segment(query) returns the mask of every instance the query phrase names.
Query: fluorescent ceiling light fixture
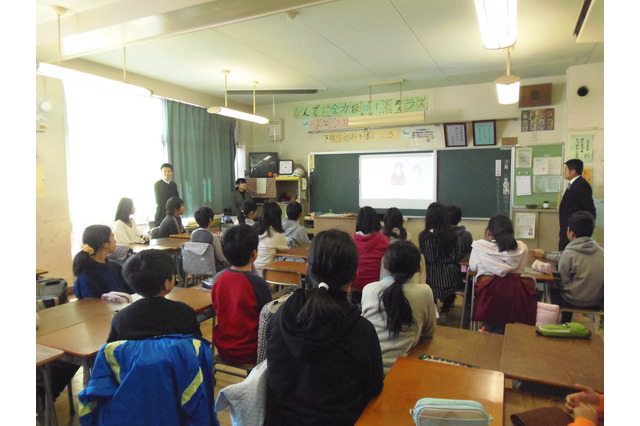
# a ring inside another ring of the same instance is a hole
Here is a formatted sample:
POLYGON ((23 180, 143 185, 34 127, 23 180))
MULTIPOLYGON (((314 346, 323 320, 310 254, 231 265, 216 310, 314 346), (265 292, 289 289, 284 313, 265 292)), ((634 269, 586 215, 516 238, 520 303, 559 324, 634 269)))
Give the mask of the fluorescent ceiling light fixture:
POLYGON ((397 126, 417 124, 421 124, 425 122, 425 111, 416 111, 414 112, 397 113, 389 114, 368 115, 348 117, 348 128, 361 128, 380 127, 397 126))
POLYGON ((225 107, 215 106, 207 108, 207 112, 213 114, 218 114, 233 118, 245 120, 254 122, 260 124, 266 124, 270 121, 267 118, 239 111, 225 107))
POLYGON ((511 48, 507 48, 507 75, 502 76, 495 80, 497 92, 498 92, 498 100, 500 104, 512 104, 519 101, 520 83, 520 77, 510 74, 511 65, 510 54, 511 48))
POLYGON ((227 105, 227 78, 230 73, 229 69, 222 71, 225 76, 225 107, 217 106, 208 107, 207 112, 213 114, 218 114, 233 118, 254 122, 260 124, 269 124, 269 119, 255 114, 255 86, 259 83, 256 81, 253 82, 253 110, 254 114, 247 113, 228 108, 227 105))
POLYGON ((127 83, 98 76, 71 69, 42 62, 37 62, 36 67, 36 73, 42 75, 67 81, 79 82, 102 88, 109 91, 116 91, 133 95, 144 96, 149 96, 153 93, 148 89, 127 83))
POLYGON ((483 44, 486 49, 499 49, 508 47, 514 45, 517 39, 517 0, 475 0, 475 5, 482 38, 483 44))

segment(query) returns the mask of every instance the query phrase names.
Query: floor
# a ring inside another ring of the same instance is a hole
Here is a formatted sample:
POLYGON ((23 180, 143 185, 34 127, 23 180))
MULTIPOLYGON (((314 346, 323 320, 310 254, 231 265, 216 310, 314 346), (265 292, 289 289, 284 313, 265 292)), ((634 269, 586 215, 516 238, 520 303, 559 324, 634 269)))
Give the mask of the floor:
MULTIPOLYGON (((69 403, 66 389, 58 398, 55 403, 59 426, 71 425, 80 425, 77 412, 78 403, 77 394, 82 388, 82 369, 79 369, 72 382, 73 394, 73 401, 76 412, 75 416, 70 416, 69 411, 69 403)), ((441 326, 460 327, 460 323, 462 308, 462 297, 459 293, 453 308, 449 313, 446 322, 437 324, 441 326)), ((216 379, 215 396, 217 396, 219 390, 227 386, 242 380, 241 378, 226 374, 222 371, 216 372, 216 379)), ((600 335, 604 340, 604 330, 598 330, 594 322, 589 318, 575 313, 573 321, 582 323, 594 333, 600 335)), ((204 337, 211 336, 213 323, 211 319, 201 323, 201 330, 204 337)), ((217 414, 221 426, 231 426, 231 423, 228 411, 223 411, 217 414)))

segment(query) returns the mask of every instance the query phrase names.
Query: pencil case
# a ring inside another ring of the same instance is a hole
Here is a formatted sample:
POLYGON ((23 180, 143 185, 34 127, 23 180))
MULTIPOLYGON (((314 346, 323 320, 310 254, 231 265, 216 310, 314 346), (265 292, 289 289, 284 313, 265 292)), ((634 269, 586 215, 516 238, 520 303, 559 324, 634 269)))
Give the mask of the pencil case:
POLYGON ((410 412, 417 426, 433 426, 437 425, 448 426, 486 426, 492 421, 492 417, 486 412, 482 404, 476 401, 470 400, 440 399, 438 398, 422 398, 416 402, 415 406, 410 412))
POLYGON ((591 333, 583 324, 572 322, 568 323, 560 324, 548 324, 540 325, 536 331, 537 334, 549 337, 560 337, 583 338, 590 338, 591 333))
POLYGON ((551 265, 548 263, 542 262, 538 260, 535 260, 532 265, 532 269, 545 274, 550 274, 551 272, 551 265))

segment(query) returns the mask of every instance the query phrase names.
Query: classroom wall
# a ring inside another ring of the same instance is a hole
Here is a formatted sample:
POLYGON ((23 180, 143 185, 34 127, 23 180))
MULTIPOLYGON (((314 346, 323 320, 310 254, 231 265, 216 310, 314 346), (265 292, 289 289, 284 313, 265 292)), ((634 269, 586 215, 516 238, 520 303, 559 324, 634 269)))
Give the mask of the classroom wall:
MULTIPOLYGON (((303 126, 303 121, 292 117, 297 106, 313 104, 315 102, 302 102, 276 105, 275 118, 283 120, 283 140, 278 142, 268 141, 268 126, 250 125, 253 129, 253 138, 250 143, 245 140, 247 151, 278 151, 281 158, 293 159, 297 163, 302 164, 308 172, 307 162, 308 152, 422 149, 445 149, 443 122, 454 122, 487 119, 497 119, 497 139, 500 146, 502 137, 517 137, 519 145, 553 144, 566 142, 569 124, 567 114, 567 86, 568 75, 553 76, 522 80, 522 85, 552 83, 552 104, 541 108, 555 108, 555 125, 552 131, 521 132, 519 116, 521 110, 517 104, 509 105, 498 105, 495 84, 491 83, 447 87, 403 92, 403 96, 427 95, 428 100, 427 121, 435 126, 436 141, 427 143, 414 141, 408 138, 337 143, 325 142, 322 133, 310 133, 303 126)), ((476 239, 484 237, 487 221, 463 219, 462 224, 468 228, 476 239)), ((423 218, 410 218, 407 227, 415 239, 424 226, 423 218)), ((600 80, 604 77, 596 68, 579 70, 581 74, 585 74, 591 79, 600 80)), ((370 100, 368 96, 324 100, 317 100, 318 104, 342 101, 370 100)), ((381 99, 399 96, 399 92, 375 93, 372 99, 381 99)), ((273 114, 271 106, 257 107, 257 113, 272 118, 273 114)), ((472 132, 467 126, 468 147, 473 147, 472 132)), ((593 171, 598 181, 602 181, 602 170, 597 168, 593 171)))

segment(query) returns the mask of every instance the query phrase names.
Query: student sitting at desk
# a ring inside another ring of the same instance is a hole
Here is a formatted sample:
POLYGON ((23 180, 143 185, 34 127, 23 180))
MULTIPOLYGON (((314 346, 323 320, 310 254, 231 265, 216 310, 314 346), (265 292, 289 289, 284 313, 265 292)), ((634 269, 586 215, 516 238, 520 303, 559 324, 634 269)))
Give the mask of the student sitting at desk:
POLYGON ((281 252, 289 250, 288 246, 282 225, 282 212, 280 206, 274 202, 268 202, 264 204, 261 217, 254 226, 259 235, 258 256, 254 265, 259 276, 262 277, 262 269, 269 263, 273 262, 277 251, 281 252))
POLYGON ((358 250, 359 256, 359 263, 356 278, 353 283, 352 299, 360 303, 363 288, 369 283, 378 281, 380 277, 381 263, 383 257, 390 244, 389 239, 381 231, 380 221, 377 214, 373 208, 369 206, 361 207, 357 215, 355 232, 352 236, 358 250))
POLYGON ((292 202, 287 205, 286 209, 287 219, 282 219, 282 225, 284 230, 287 243, 290 248, 306 245, 310 243, 306 229, 300 225, 299 220, 302 210, 302 205, 297 202, 292 202))
POLYGON ((473 241, 469 264, 469 269, 479 274, 489 273, 503 277, 510 273, 520 274, 524 273, 528 260, 528 248, 523 242, 515 240, 513 222, 506 216, 498 214, 490 218, 486 232, 486 239, 473 241))
POLYGON ((268 284, 264 280, 251 272, 251 267, 257 256, 258 244, 258 235, 254 229, 248 225, 242 224, 228 228, 222 241, 222 250, 232 266, 219 273, 215 277, 211 291, 212 305, 217 317, 216 325, 213 330, 213 341, 220 356, 227 361, 237 365, 247 363, 255 363, 257 358, 257 348, 259 317, 260 312, 264 305, 272 300, 268 284))
POLYGON ((171 292, 175 284, 172 256, 166 251, 154 249, 148 249, 140 252, 128 259, 123 268, 123 275, 127 283, 139 294, 143 297, 118 312, 113 318, 107 343, 119 340, 142 340, 156 336, 175 334, 193 334, 197 336, 202 336, 199 324, 194 310, 185 303, 169 300, 164 297, 171 292))
POLYGON ((392 244, 397 241, 411 240, 411 237, 404 227, 404 221, 402 212, 397 207, 390 207, 385 213, 383 220, 383 224, 382 233, 387 236, 392 244))
POLYGON ((257 204, 252 200, 247 200, 242 203, 240 210, 237 215, 234 225, 242 224, 246 224, 252 226, 255 224, 255 219, 257 212, 257 204))
POLYGON ((211 244, 213 248, 214 252, 216 267, 216 271, 219 271, 229 266, 229 262, 223 254, 219 236, 213 233, 209 229, 213 222, 214 218, 214 211, 210 208, 205 206, 198 209, 194 214, 194 218, 200 227, 193 231, 190 236, 190 241, 211 244))
POLYGON ((460 207, 451 205, 447 207, 448 212, 451 224, 454 231, 458 236, 458 253, 457 260, 460 261, 472 250, 473 237, 471 233, 467 231, 465 225, 458 225, 462 218, 462 210, 460 207))
POLYGON ((139 235, 136 224, 131 215, 135 214, 135 209, 132 199, 124 197, 120 201, 117 207, 114 226, 113 230, 116 243, 123 245, 132 244, 136 242, 136 238, 139 235))
POLYGON ((108 254, 115 252, 116 246, 115 238, 110 228, 105 225, 91 225, 83 231, 82 240, 83 245, 81 251, 77 253, 73 260, 73 273, 77 277, 74 286, 74 293, 78 299, 89 297, 94 298, 101 298, 102 294, 117 291, 131 294, 133 291, 122 277, 122 267, 117 263, 106 258, 108 254))
POLYGON ((183 200, 178 197, 171 197, 166 204, 166 208, 167 214, 160 225, 153 238, 165 238, 171 235, 185 232, 180 215, 184 213, 184 205, 183 200))
MULTIPOLYGON (((601 309, 604 301, 604 251, 591 236, 595 228, 595 219, 589 212, 580 211, 572 214, 567 221, 567 236, 570 242, 562 252, 547 252, 541 249, 531 250, 535 256, 540 257, 558 262, 558 271, 560 275, 560 288, 552 288, 549 295, 552 303, 564 307, 586 308, 601 309)), ((572 312, 563 312, 562 322, 569 322, 572 318, 572 312)))
POLYGON ((384 266, 392 275, 380 281, 368 284, 363 290, 362 299, 362 316, 370 321, 374 325, 380 342, 385 375, 399 356, 406 356, 410 349, 414 347, 422 336, 430 337, 434 334, 436 326, 436 309, 431 288, 426 284, 412 282, 413 276, 421 271, 421 254, 418 248, 409 241, 398 241, 389 247, 383 259, 384 266))
POLYGON ((358 268, 358 253, 352 238, 346 232, 331 229, 317 234, 311 242, 308 260, 308 273, 313 289, 297 289, 274 314, 267 326, 267 387, 265 425, 354 425, 371 399, 383 390, 383 370, 380 344, 373 325, 361 316, 357 308, 348 302, 348 293, 358 268))
POLYGON ((435 298, 442 301, 439 320, 442 324, 446 321, 448 313, 454 304, 456 296, 456 289, 461 286, 460 266, 457 259, 458 242, 457 235, 452 229, 446 207, 442 203, 432 202, 427 209, 425 217, 425 228, 419 235, 420 250, 425 257, 426 269, 426 281, 433 291, 435 298))

